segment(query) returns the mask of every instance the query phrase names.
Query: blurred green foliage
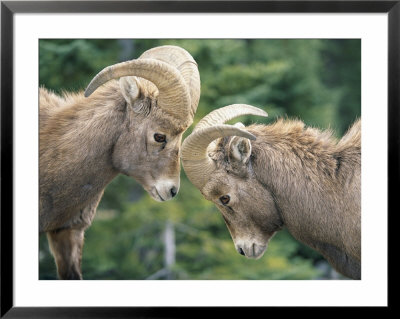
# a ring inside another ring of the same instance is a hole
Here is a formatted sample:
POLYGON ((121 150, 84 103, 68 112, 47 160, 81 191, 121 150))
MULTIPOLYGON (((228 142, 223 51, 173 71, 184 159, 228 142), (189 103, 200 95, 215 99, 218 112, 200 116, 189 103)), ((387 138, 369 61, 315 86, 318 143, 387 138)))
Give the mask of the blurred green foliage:
MULTIPOLYGON (((169 40, 165 39, 109 40, 62 39, 58 40, 39 40, 40 62, 39 79, 41 85, 56 92, 84 89, 94 75, 104 67, 125 60, 135 58, 149 48, 166 44, 178 45, 189 51, 198 63, 201 79, 201 97, 194 124, 213 109, 234 103, 244 103, 263 108, 269 115, 267 119, 245 116, 235 119, 247 125, 254 122, 267 124, 279 117, 294 117, 303 120, 306 124, 322 128, 331 128, 339 138, 354 120, 361 115, 361 41, 356 39, 337 40, 323 39, 233 39, 169 40)), ((82 267, 85 279, 290 279, 313 279, 330 278, 331 269, 322 271, 317 265, 324 262, 320 255, 296 241, 284 230, 274 236, 265 255, 260 260, 248 260, 237 253, 220 213, 212 203, 203 199, 200 193, 188 180, 182 170, 180 192, 173 200, 161 204, 151 199, 136 181, 120 175, 107 187, 92 226, 86 231, 82 267), (172 224, 175 238, 175 262, 168 270, 168 277, 161 270, 165 269, 165 246, 163 236, 168 223, 172 224)), ((46 237, 41 235, 39 245, 39 279, 56 279, 55 266, 47 244, 46 237)), ((183 136, 189 134, 194 125, 183 136)))

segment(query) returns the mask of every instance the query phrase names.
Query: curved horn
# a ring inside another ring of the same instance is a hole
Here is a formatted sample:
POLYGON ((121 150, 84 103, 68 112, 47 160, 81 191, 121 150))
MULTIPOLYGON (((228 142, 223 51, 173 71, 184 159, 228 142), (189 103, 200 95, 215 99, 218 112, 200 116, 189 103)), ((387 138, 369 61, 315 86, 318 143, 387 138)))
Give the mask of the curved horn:
POLYGON ((152 58, 160 60, 165 62, 175 67, 179 70, 185 81, 189 89, 191 97, 191 105, 193 116, 195 113, 199 102, 200 96, 200 76, 197 64, 189 52, 182 48, 177 46, 168 45, 164 45, 150 49, 144 52, 139 58, 152 58))
POLYGON ((85 97, 90 96, 98 87, 111 80, 126 76, 136 76, 141 77, 154 83, 159 90, 158 103, 159 107, 176 118, 184 120, 189 126, 193 117, 191 114, 191 99, 190 94, 183 77, 176 68, 165 62, 154 59, 135 59, 106 67, 95 76, 89 84, 85 92, 85 97), (182 105, 183 107, 176 108, 177 105, 182 105))
POLYGON ((264 111, 256 107, 250 105, 244 104, 233 104, 215 110, 211 112, 200 120, 195 127, 193 131, 194 132, 202 128, 207 127, 213 126, 218 124, 222 124, 230 120, 239 116, 246 115, 251 115, 262 116, 266 117, 269 115, 264 111))
POLYGON ((257 138, 247 131, 232 125, 220 124, 237 116, 247 114, 266 116, 266 112, 260 109, 247 105, 244 107, 240 104, 226 106, 212 112, 202 119, 196 127, 194 132, 183 141, 182 146, 182 164, 188 178, 195 186, 201 190, 215 169, 215 163, 209 157, 207 153, 207 146, 213 141, 218 138, 229 136, 239 136, 254 140, 257 138))

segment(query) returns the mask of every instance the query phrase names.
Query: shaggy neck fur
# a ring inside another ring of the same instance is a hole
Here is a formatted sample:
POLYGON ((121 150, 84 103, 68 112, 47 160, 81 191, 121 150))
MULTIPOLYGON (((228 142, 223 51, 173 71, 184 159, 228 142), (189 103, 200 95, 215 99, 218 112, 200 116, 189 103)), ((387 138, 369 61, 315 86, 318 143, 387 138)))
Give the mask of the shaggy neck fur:
POLYGON ((253 151, 251 161, 257 178, 273 196, 284 223, 290 232, 295 238, 317 250, 336 266, 340 267, 337 261, 341 259, 346 266, 343 271, 353 278, 359 269, 354 265, 360 262, 361 246, 359 235, 354 233, 353 229, 360 229, 360 156, 361 150, 360 121, 356 122, 351 130, 339 141, 335 140, 329 132, 322 132, 313 128, 305 128, 303 123, 299 121, 286 121, 280 120, 270 126, 253 125, 247 129, 257 136, 257 140, 252 142, 253 151))
MULTIPOLYGON (((118 88, 117 83, 110 82, 88 98, 84 98, 82 94, 66 94, 61 97, 53 96, 59 103, 46 103, 46 100, 40 101, 40 191, 42 200, 39 214, 48 216, 40 219, 47 221, 48 225, 40 225, 45 228, 53 228, 69 220, 71 216, 93 200, 116 175, 117 171, 113 168, 111 158, 114 144, 124 127, 123 124, 126 119, 126 103, 118 88), (52 219, 57 216, 57 221, 52 219)), ((52 102, 52 97, 50 93, 47 102, 52 102)))

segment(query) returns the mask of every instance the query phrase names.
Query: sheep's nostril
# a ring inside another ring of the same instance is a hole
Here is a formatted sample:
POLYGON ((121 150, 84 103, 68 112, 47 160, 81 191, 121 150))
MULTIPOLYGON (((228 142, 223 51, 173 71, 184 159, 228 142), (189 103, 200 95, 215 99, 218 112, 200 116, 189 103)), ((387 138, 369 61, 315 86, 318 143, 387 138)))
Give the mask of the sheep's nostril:
POLYGON ((175 186, 170 189, 170 194, 171 192, 172 197, 176 196, 177 192, 177 190, 175 186))
POLYGON ((244 256, 245 254, 242 248, 241 249, 240 247, 238 252, 242 255, 244 256))

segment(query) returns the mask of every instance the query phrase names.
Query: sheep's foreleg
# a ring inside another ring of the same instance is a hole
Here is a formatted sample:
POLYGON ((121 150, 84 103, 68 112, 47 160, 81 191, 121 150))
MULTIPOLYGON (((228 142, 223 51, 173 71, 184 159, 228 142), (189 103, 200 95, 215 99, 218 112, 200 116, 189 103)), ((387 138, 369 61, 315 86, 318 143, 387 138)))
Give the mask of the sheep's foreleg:
POLYGON ((63 230, 52 231, 47 233, 47 236, 50 248, 55 260, 57 268, 58 276, 61 279, 77 280, 82 279, 81 266, 81 261, 84 238, 84 229, 61 229, 63 230))

